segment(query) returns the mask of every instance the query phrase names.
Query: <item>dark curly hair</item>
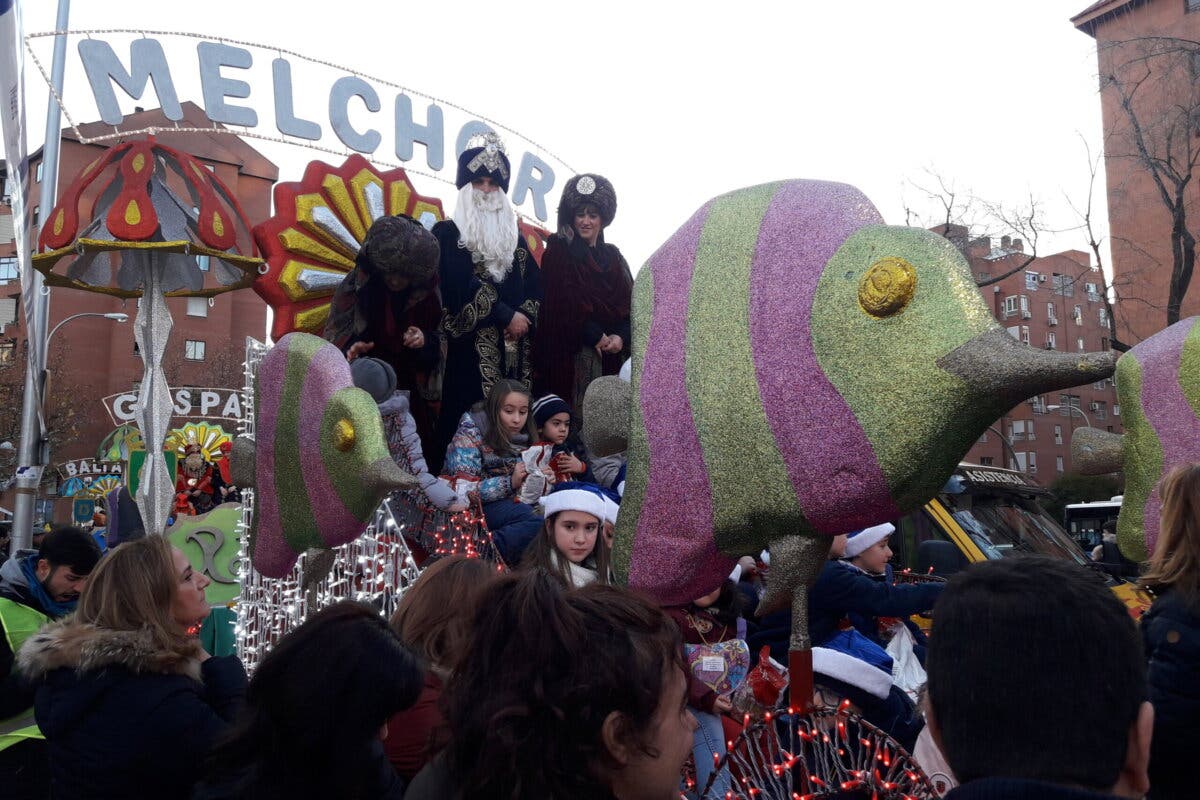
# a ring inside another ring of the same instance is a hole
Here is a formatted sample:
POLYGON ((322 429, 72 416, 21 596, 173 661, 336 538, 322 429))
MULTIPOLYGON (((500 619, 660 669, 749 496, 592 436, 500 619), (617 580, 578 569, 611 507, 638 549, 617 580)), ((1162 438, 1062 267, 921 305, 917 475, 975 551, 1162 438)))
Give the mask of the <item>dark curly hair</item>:
POLYGON ((453 738, 446 752, 449 768, 463 797, 577 799, 613 797, 602 778, 605 769, 614 765, 602 741, 602 724, 614 710, 624 717, 633 741, 652 757, 658 756, 646 742, 672 668, 688 674, 677 627, 654 603, 624 588, 597 584, 569 591, 542 569, 505 575, 479 597, 470 652, 459 665, 443 699, 453 738))
POLYGON ((235 728, 217 746, 209 759, 209 779, 215 795, 258 799, 361 797, 374 779, 371 748, 378 746, 377 732, 391 715, 413 705, 423 685, 424 673, 418 659, 401 642, 374 608, 364 603, 343 600, 319 611, 268 651, 249 683, 246 705, 235 728))

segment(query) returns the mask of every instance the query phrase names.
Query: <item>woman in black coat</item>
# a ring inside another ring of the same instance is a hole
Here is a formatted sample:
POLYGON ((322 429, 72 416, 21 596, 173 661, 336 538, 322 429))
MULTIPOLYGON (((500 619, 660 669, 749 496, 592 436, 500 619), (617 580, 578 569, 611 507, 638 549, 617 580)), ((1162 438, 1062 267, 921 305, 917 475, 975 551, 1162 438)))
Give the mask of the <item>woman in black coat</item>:
POLYGON ((49 746, 53 798, 101 800, 140 797, 186 798, 199 777, 207 752, 240 707, 246 687, 246 674, 236 657, 210 657, 193 635, 209 612, 204 590, 209 580, 163 537, 153 536, 119 546, 100 562, 81 595, 76 615, 47 627, 27 641, 18 655, 18 668, 40 683, 35 700, 35 718, 49 746))
POLYGON ((1151 747, 1150 776, 1152 800, 1196 797, 1191 765, 1200 724, 1200 463, 1174 468, 1159 485, 1162 507, 1159 537, 1142 583, 1158 596, 1142 619, 1141 628, 1148 664, 1150 699, 1156 712, 1151 747))

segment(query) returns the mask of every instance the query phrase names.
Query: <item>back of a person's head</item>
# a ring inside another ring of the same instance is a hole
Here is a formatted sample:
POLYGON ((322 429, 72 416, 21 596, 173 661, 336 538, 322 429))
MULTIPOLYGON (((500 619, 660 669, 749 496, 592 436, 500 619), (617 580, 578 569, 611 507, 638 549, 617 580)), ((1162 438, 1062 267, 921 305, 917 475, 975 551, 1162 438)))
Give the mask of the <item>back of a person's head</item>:
POLYGON ((44 536, 38 549, 39 559, 45 559, 52 568, 66 566, 76 575, 89 575, 100 560, 101 552, 94 538, 88 533, 77 527, 71 526, 58 527, 44 536))
POLYGON ((1159 486, 1161 505, 1161 517, 1158 540, 1154 552, 1150 554, 1149 565, 1141 583, 1158 590, 1172 589, 1183 595, 1189 603, 1200 606, 1200 463, 1177 466, 1163 478, 1159 486))
POLYGON ((1134 623, 1124 607, 1093 572, 1070 563, 1042 556, 1025 556, 974 564, 952 579, 936 604, 927 660, 929 699, 947 761, 961 783, 984 777, 1016 777, 1107 791, 1116 783, 1126 759, 1130 730, 1147 695, 1145 667, 1134 623))
POLYGON ((375 609, 365 604, 345 600, 320 610, 275 645, 263 659, 249 683, 246 706, 236 727, 213 753, 213 776, 226 776, 249 767, 254 785, 246 787, 246 796, 316 797, 355 796, 355 786, 369 779, 369 745, 391 715, 412 705, 423 686, 423 675, 416 657, 402 644, 375 609))
POLYGON ((160 647, 177 648, 186 638, 185 633, 172 617, 171 608, 179 584, 171 544, 163 536, 153 536, 123 544, 110 551, 97 565, 80 595, 76 618, 82 622, 113 630, 149 630, 160 647))
POLYGON ((657 606, 629 590, 595 583, 578 590, 566 590, 553 576, 539 569, 502 576, 478 597, 470 650, 459 664, 445 694, 445 708, 453 739, 447 750, 450 769, 463 796, 505 798, 586 798, 610 796, 600 776, 612 763, 602 740, 602 725, 611 712, 618 712, 636 745, 655 758, 647 739, 671 668, 686 674, 678 630, 657 606))
POLYGON ((417 581, 406 591, 390 621, 390 628, 431 667, 446 669, 455 662, 465 646, 474 612, 474 597, 500 575, 492 563, 481 559, 462 556, 449 556, 437 560, 425 567, 417 581))

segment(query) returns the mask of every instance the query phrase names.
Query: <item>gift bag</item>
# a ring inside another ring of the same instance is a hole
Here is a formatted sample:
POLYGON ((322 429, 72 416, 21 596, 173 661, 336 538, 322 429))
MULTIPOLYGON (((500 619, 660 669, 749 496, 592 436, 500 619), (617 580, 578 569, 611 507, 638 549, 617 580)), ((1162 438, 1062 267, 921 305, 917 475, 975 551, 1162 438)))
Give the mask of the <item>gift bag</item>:
POLYGON ((749 650, 746 643, 738 638, 712 644, 685 644, 685 653, 695 678, 720 695, 729 695, 743 683, 749 671, 749 650))
POLYGON ((738 714, 747 715, 756 720, 760 720, 779 703, 779 700, 788 684, 788 670, 771 658, 769 645, 762 647, 758 664, 748 674, 746 678, 734 692, 731 699, 734 709, 738 714))
POLYGON ((439 482, 444 482, 454 491, 456 498, 455 502, 470 505, 472 493, 477 492, 480 482, 472 480, 456 479, 452 482, 439 478, 439 482))
POLYGON ((893 683, 907 693, 914 702, 919 702, 919 691, 926 682, 926 672, 914 651, 915 640, 908 628, 901 622, 893 627, 893 635, 886 648, 894 663, 892 669, 893 683))
POLYGON ((553 455, 553 444, 533 445, 521 452, 522 461, 527 471, 527 476, 524 481, 519 492, 518 499, 523 503, 535 505, 543 495, 549 491, 550 484, 543 470, 549 468, 553 455))

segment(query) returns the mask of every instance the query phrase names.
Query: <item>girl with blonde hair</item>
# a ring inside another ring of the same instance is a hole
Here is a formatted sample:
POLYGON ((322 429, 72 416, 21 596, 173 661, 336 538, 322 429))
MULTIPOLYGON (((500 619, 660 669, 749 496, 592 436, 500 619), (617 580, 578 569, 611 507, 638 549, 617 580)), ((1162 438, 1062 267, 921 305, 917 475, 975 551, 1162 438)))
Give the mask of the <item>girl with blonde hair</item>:
POLYGON ((1155 709, 1155 724, 1151 742, 1150 799, 1194 797, 1194 784, 1189 766, 1194 749, 1196 731, 1200 729, 1200 463, 1175 467, 1163 479, 1159 488, 1162 507, 1159 537, 1141 582, 1157 596, 1150 610, 1142 617, 1141 628, 1147 659, 1151 701, 1155 709))
POLYGON ((246 691, 246 672, 235 656, 210 657, 194 635, 210 611, 204 592, 210 580, 192 567, 186 556, 161 536, 151 536, 116 547, 93 571, 74 615, 47 627, 26 642, 17 658, 20 670, 40 683, 35 700, 35 717, 49 747, 54 798, 188 797, 201 772, 208 749, 233 719, 246 691))

